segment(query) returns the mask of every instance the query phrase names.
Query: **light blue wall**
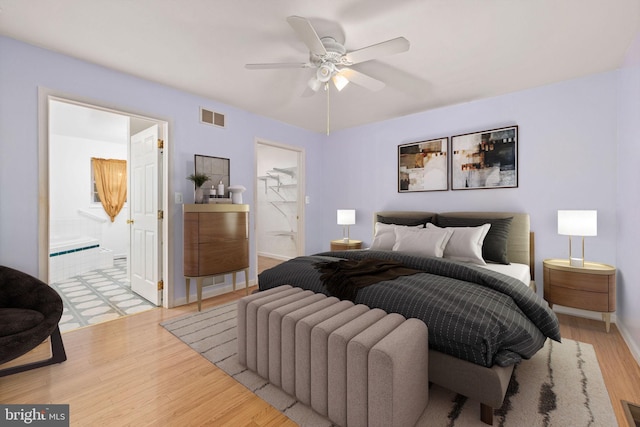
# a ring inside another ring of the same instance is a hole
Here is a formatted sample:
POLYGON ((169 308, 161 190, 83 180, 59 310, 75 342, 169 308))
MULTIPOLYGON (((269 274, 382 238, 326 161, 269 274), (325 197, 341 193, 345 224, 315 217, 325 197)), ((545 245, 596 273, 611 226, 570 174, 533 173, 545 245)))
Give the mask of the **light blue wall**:
MULTIPOLYGON (((316 209, 322 198, 322 187, 316 177, 321 176, 322 164, 318 159, 324 136, 240 110, 211 100, 25 44, 5 37, 0 38, 0 264, 10 266, 38 276, 38 86, 90 100, 98 105, 105 105, 170 121, 169 141, 173 143, 172 161, 170 165, 170 195, 177 191, 183 193, 186 202, 192 201, 193 186, 185 177, 193 172, 193 153, 231 158, 231 183, 245 185, 244 200, 252 204, 254 195, 254 146, 256 138, 302 147, 306 150, 307 162, 306 194, 310 196, 313 204, 307 205, 306 252, 320 251, 321 231, 316 225, 321 222, 321 211, 316 209), (226 128, 222 129, 200 124, 198 119, 200 106, 226 114, 226 128)), ((179 206, 174 213, 171 237, 174 248, 174 283, 183 283, 182 258, 182 214, 179 206)), ((184 286, 175 286, 175 298, 184 297, 184 286)), ((255 278, 255 265, 250 275, 255 278)))
POLYGON ((542 286, 542 259, 568 256, 568 238, 557 234, 557 209, 598 209, 598 236, 586 239, 586 255, 588 259, 614 264, 616 260, 616 72, 611 72, 418 114, 334 133, 325 145, 325 164, 333 170, 322 180, 327 189, 325 227, 332 235, 340 236, 340 229, 335 223, 335 209, 350 207, 357 208, 357 225, 351 227, 351 237, 371 242, 373 212, 382 209, 408 209, 435 211, 477 210, 511 210, 531 213, 531 228, 536 234, 536 281, 542 286), (397 193, 397 149, 399 144, 507 126, 519 125, 519 188, 405 193, 397 193))
POLYGON ((624 67, 619 71, 618 100, 618 153, 617 172, 618 176, 617 199, 617 265, 618 269, 617 284, 618 301, 617 311, 618 323, 624 325, 627 341, 631 338, 635 345, 634 353, 640 356, 640 270, 638 266, 640 231, 638 224, 640 217, 640 167, 637 162, 640 157, 640 33, 629 50, 624 67))

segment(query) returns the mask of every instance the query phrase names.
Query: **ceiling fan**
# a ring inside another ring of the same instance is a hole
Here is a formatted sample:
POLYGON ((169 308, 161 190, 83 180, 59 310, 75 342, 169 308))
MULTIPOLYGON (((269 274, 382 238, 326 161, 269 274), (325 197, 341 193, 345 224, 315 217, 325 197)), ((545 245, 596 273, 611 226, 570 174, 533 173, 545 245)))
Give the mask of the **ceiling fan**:
POLYGON ((328 83, 331 79, 339 92, 350 82, 373 91, 378 91, 385 87, 385 83, 349 67, 353 65, 385 56, 407 51, 410 45, 408 40, 403 37, 399 37, 353 51, 347 52, 344 46, 332 37, 319 37, 309 20, 298 16, 290 16, 286 20, 309 49, 309 62, 303 63, 277 63, 245 64, 246 69, 312 68, 316 70, 316 74, 307 83, 312 92, 306 91, 303 95, 316 93, 321 87, 328 88, 328 83))

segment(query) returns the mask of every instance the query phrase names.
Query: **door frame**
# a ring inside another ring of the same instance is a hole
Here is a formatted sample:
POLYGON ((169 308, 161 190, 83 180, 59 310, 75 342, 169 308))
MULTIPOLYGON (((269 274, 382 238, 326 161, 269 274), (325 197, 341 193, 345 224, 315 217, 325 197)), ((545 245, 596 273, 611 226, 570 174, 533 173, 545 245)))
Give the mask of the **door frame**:
POLYGON ((49 156, 49 101, 54 100, 118 114, 126 115, 156 122, 163 129, 164 141, 164 150, 162 162, 162 171, 158 171, 161 175, 162 209, 164 213, 161 230, 162 236, 161 256, 162 268, 162 280, 164 281, 162 306, 166 308, 174 307, 173 279, 174 263, 172 237, 169 231, 173 229, 174 205, 169 203, 169 197, 171 186, 172 172, 169 166, 173 152, 173 148, 170 142, 170 131, 173 127, 169 119, 150 116, 142 112, 137 112, 99 101, 39 86, 38 91, 38 235, 38 277, 48 283, 49 279, 49 156))
MULTIPOLYGON (((297 184, 297 208, 298 216, 296 238, 296 244, 297 256, 304 255, 305 251, 305 195, 306 181, 305 158, 305 151, 303 147, 295 146, 267 140, 267 139, 256 137, 254 141, 254 185, 258 181, 258 147, 262 145, 292 151, 297 153, 298 169, 297 184)), ((255 208, 254 219, 255 248, 254 253, 255 254, 254 265, 258 266, 258 235, 257 230, 259 203, 258 202, 258 189, 256 185, 255 189, 253 202, 255 208)))

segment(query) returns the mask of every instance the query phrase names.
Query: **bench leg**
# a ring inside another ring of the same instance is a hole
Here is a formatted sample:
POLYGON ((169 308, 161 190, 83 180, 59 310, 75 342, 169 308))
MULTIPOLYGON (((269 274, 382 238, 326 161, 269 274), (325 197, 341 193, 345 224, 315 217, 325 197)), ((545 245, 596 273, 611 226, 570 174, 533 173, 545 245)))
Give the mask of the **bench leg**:
POLYGON ((493 408, 487 405, 483 404, 481 404, 481 415, 480 417, 482 422, 489 425, 493 425, 493 408))

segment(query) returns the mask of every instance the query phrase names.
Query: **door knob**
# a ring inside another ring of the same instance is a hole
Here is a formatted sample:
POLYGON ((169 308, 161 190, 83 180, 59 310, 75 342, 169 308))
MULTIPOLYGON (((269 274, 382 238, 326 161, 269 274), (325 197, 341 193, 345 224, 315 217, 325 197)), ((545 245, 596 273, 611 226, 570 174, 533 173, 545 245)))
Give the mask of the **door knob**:
POLYGON ((134 220, 130 219, 129 219, 125 222, 128 224, 133 224, 134 222, 134 220))

